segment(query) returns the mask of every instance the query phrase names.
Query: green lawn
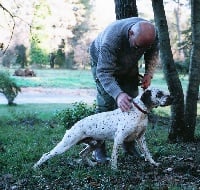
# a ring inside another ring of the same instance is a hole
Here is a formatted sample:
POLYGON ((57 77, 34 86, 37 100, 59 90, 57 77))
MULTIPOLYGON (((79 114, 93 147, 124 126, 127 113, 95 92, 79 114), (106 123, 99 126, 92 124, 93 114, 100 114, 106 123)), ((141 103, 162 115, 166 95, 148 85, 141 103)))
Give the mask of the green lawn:
MULTIPOLYGON (((95 88, 95 86, 93 78, 90 70, 67 70, 53 69, 55 70, 49 69, 35 69, 36 77, 20 77, 12 76, 16 81, 19 86, 24 87, 38 87, 38 86, 47 88, 48 87, 72 88, 95 88)), ((154 86, 163 89, 167 89, 167 85, 162 72, 163 71, 157 70, 152 81, 152 86, 154 86)), ((181 81, 184 91, 186 90, 188 81, 187 76, 181 76, 181 81)), ((14 69, 10 69, 6 70, 12 75, 14 73, 14 69)), ((141 73, 143 73, 143 70, 141 70, 141 73)))
MULTIPOLYGON (((36 77, 20 77, 12 76, 16 81, 19 86, 24 87, 44 87, 46 88, 51 87, 70 88, 95 88, 94 80, 93 80, 92 76, 91 71, 87 70, 67 70, 53 69, 55 70, 49 69, 38 69, 34 70, 36 74, 36 77)), ((13 75, 14 71, 12 68, 10 71, 9 69, 9 73, 13 75)))
MULTIPOLYGON (((62 138, 66 129, 53 119, 56 113, 71 106, 66 104, 53 104, 47 105, 25 104, 11 107, 4 105, 0 105, 0 113, 1 117, 0 122, 0 189, 10 189, 15 186, 19 189, 74 189, 159 189, 167 188, 173 190, 192 189, 198 187, 199 184, 196 177, 200 158, 199 144, 193 143, 188 145, 183 143, 171 144, 166 142, 169 128, 169 108, 155 110, 157 116, 154 115, 156 122, 150 123, 146 136, 147 142, 150 150, 155 160, 162 164, 157 168, 153 167, 142 159, 138 159, 127 156, 120 152, 118 163, 119 170, 115 172, 110 169, 110 165, 98 165, 93 168, 78 163, 79 158, 78 153, 84 146, 78 145, 67 152, 53 158, 47 162, 38 170, 34 171, 32 168, 33 164, 40 158, 42 154, 52 149, 62 138), (173 172, 166 172, 166 168, 172 168, 173 172)), ((107 143, 108 154, 110 155, 113 142, 107 143)), ((200 137, 200 131, 198 126, 196 134, 200 137)))

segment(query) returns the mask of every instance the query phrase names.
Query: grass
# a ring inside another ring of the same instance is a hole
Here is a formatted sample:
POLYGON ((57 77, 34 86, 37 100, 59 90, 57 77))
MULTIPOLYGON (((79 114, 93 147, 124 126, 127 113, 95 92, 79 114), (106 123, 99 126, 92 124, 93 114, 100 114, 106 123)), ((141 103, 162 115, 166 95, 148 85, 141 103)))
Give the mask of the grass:
MULTIPOLYGON (((46 69, 35 69, 36 77, 20 77, 12 76, 15 80, 20 87, 43 87, 45 88, 50 87, 71 88, 95 88, 95 86, 93 78, 90 70, 74 70, 46 69)), ((159 71, 156 71, 155 75, 152 81, 152 85, 165 90, 167 89, 167 85, 163 75, 162 71, 158 70, 159 71)), ((184 91, 186 90, 188 81, 187 76, 181 76, 181 81, 184 91)), ((11 75, 13 75, 14 71, 14 69, 11 69, 7 70, 11 75)), ((2 70, 6 70, 4 67, 2 70)), ((141 73, 143 73, 143 70, 141 70, 141 73)))
MULTIPOLYGON (((169 109, 162 112, 158 110, 157 115, 165 116, 166 119, 159 119, 157 123, 150 123, 146 137, 148 145, 155 159, 162 163, 162 167, 156 168, 151 166, 143 160, 138 160, 131 157, 127 157, 121 152, 119 158, 119 170, 115 172, 111 170, 109 165, 98 165, 93 168, 77 163, 79 158, 78 153, 82 149, 82 145, 77 145, 64 154, 56 156, 43 165, 40 170, 33 171, 32 165, 40 158, 43 153, 52 149, 62 138, 65 131, 64 127, 60 125, 54 124, 53 117, 57 112, 72 105, 51 105, 43 105, 25 104, 20 106, 9 107, 5 105, 0 106, 0 116, 8 122, 4 125, 0 125, 0 189, 9 189, 16 187, 19 189, 88 189, 162 189, 166 186, 170 189, 191 189, 196 186, 193 181, 185 183, 183 181, 177 182, 177 178, 180 180, 176 175, 185 175, 185 173, 178 174, 174 170, 173 177, 176 179, 164 179, 168 173, 164 173, 164 169, 173 167, 166 158, 171 157, 176 160, 184 156, 188 157, 185 153, 185 148, 184 144, 172 144, 166 143, 169 127, 167 118, 169 109), (158 181, 161 177, 163 181, 158 181)), ((112 142, 107 143, 107 149, 111 150, 112 146, 112 142)), ((200 134, 199 127, 198 134, 200 134)))
MULTIPOLYGON (((91 71, 87 70, 73 70, 47 69, 38 69, 34 70, 36 74, 36 77, 22 77, 12 76, 20 87, 43 87, 48 88, 46 87, 66 88, 95 88, 94 80, 93 80, 92 76, 91 71)), ((10 69, 8 70, 11 75, 14 73, 14 69, 10 69)))
MULTIPOLYGON (((146 137, 148 146, 153 155, 156 160, 162 163, 160 167, 154 168, 142 159, 138 159, 126 156, 120 151, 119 160, 119 170, 115 172, 111 170, 109 165, 98 165, 93 168, 77 163, 79 158, 78 153, 82 149, 82 145, 77 145, 64 154, 54 157, 42 166, 40 170, 33 171, 32 165, 40 158, 43 153, 52 149, 61 139, 66 129, 54 120, 55 113, 71 106, 71 104, 21 104, 16 106, 0 105, 0 189, 23 189, 30 190, 35 189, 40 190, 54 189, 58 190, 71 189, 109 189, 113 190, 130 189, 152 190, 156 189, 185 190, 196 190, 200 186, 199 175, 200 168, 199 164, 200 160, 199 141, 188 144, 181 143, 173 144, 167 143, 167 139, 169 127, 170 110, 169 107, 156 109, 155 113, 158 117, 154 123, 150 123, 146 137), (171 172, 166 170, 172 168, 171 172)), ((37 86, 48 87, 75 88, 94 88, 93 80, 90 71, 84 71, 52 70, 36 70, 37 77, 33 78, 29 78, 13 77, 21 87, 37 86)), ((156 86, 162 89, 166 89, 166 84, 162 74, 158 72, 152 83, 156 86)), ((198 116, 196 131, 196 136, 200 138, 200 120, 198 116)), ((186 89, 187 85, 187 78, 185 77, 183 81, 183 88, 186 89)), ((112 141, 106 145, 109 153, 112 147, 112 141)), ((198 103, 198 115, 200 112, 200 106, 198 103)), ((8 71, 12 73, 13 69, 8 71)))
MULTIPOLYGON (((30 114, 31 115, 35 114, 36 115, 41 119, 49 119, 58 111, 70 106, 71 105, 65 104, 52 104, 54 105, 48 104, 20 104, 16 106, 12 106, 2 105, 0 103, 0 110, 1 120, 3 120, 7 121, 12 120, 15 118, 24 117, 26 114, 26 116, 30 114)), ((1 123, 0 125, 1 127, 1 123)))

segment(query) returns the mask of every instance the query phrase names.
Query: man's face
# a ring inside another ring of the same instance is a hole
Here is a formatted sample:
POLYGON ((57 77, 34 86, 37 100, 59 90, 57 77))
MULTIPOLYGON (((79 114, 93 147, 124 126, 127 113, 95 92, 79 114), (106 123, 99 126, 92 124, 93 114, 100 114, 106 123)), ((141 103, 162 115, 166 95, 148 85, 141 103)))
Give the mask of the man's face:
POLYGON ((138 41, 138 38, 136 38, 133 32, 130 32, 129 35, 129 43, 131 48, 135 48, 136 49, 140 48, 140 45, 138 41))
POLYGON ((134 30, 130 30, 129 33, 129 43, 131 48, 136 48, 134 49, 142 48, 146 48, 144 49, 148 48, 154 43, 155 39, 155 30, 153 28, 150 30, 142 30, 138 32, 139 31, 135 32, 134 30))

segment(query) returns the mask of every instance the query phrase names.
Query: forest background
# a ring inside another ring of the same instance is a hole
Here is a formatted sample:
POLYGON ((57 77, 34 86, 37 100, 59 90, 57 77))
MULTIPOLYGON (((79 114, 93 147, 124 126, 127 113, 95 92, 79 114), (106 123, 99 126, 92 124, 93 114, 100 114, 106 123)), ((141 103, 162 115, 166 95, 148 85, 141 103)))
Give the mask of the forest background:
MULTIPOLYGON (((3 0, 0 4, 1 5, 0 14, 1 20, 0 29, 0 41, 1 47, 0 64, 10 68, 26 67, 37 68, 65 68, 69 69, 80 68, 86 68, 89 64, 88 47, 91 42, 96 36, 106 25, 115 20, 115 12, 114 1, 98 0, 59 0, 55 1, 47 0, 34 0, 26 1, 20 0, 16 1, 10 0, 3 0)), ((190 43, 190 35, 191 31, 190 22, 191 18, 190 13, 190 5, 188 1, 184 1, 165 0, 165 6, 170 36, 172 51, 176 65, 184 66, 188 71, 189 60, 189 56, 191 48, 190 43)), ((147 19, 153 21, 153 13, 151 1, 145 1, 138 0, 137 4, 139 12, 139 16, 147 19)))

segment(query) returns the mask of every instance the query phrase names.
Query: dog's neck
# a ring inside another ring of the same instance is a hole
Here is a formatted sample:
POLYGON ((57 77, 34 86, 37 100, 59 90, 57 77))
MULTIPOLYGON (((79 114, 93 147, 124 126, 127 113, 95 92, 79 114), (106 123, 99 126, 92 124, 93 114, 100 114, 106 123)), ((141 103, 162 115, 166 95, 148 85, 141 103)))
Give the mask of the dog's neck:
POLYGON ((132 102, 135 107, 141 112, 145 114, 148 114, 149 112, 149 110, 148 109, 142 101, 140 97, 137 97, 133 99, 132 102))

